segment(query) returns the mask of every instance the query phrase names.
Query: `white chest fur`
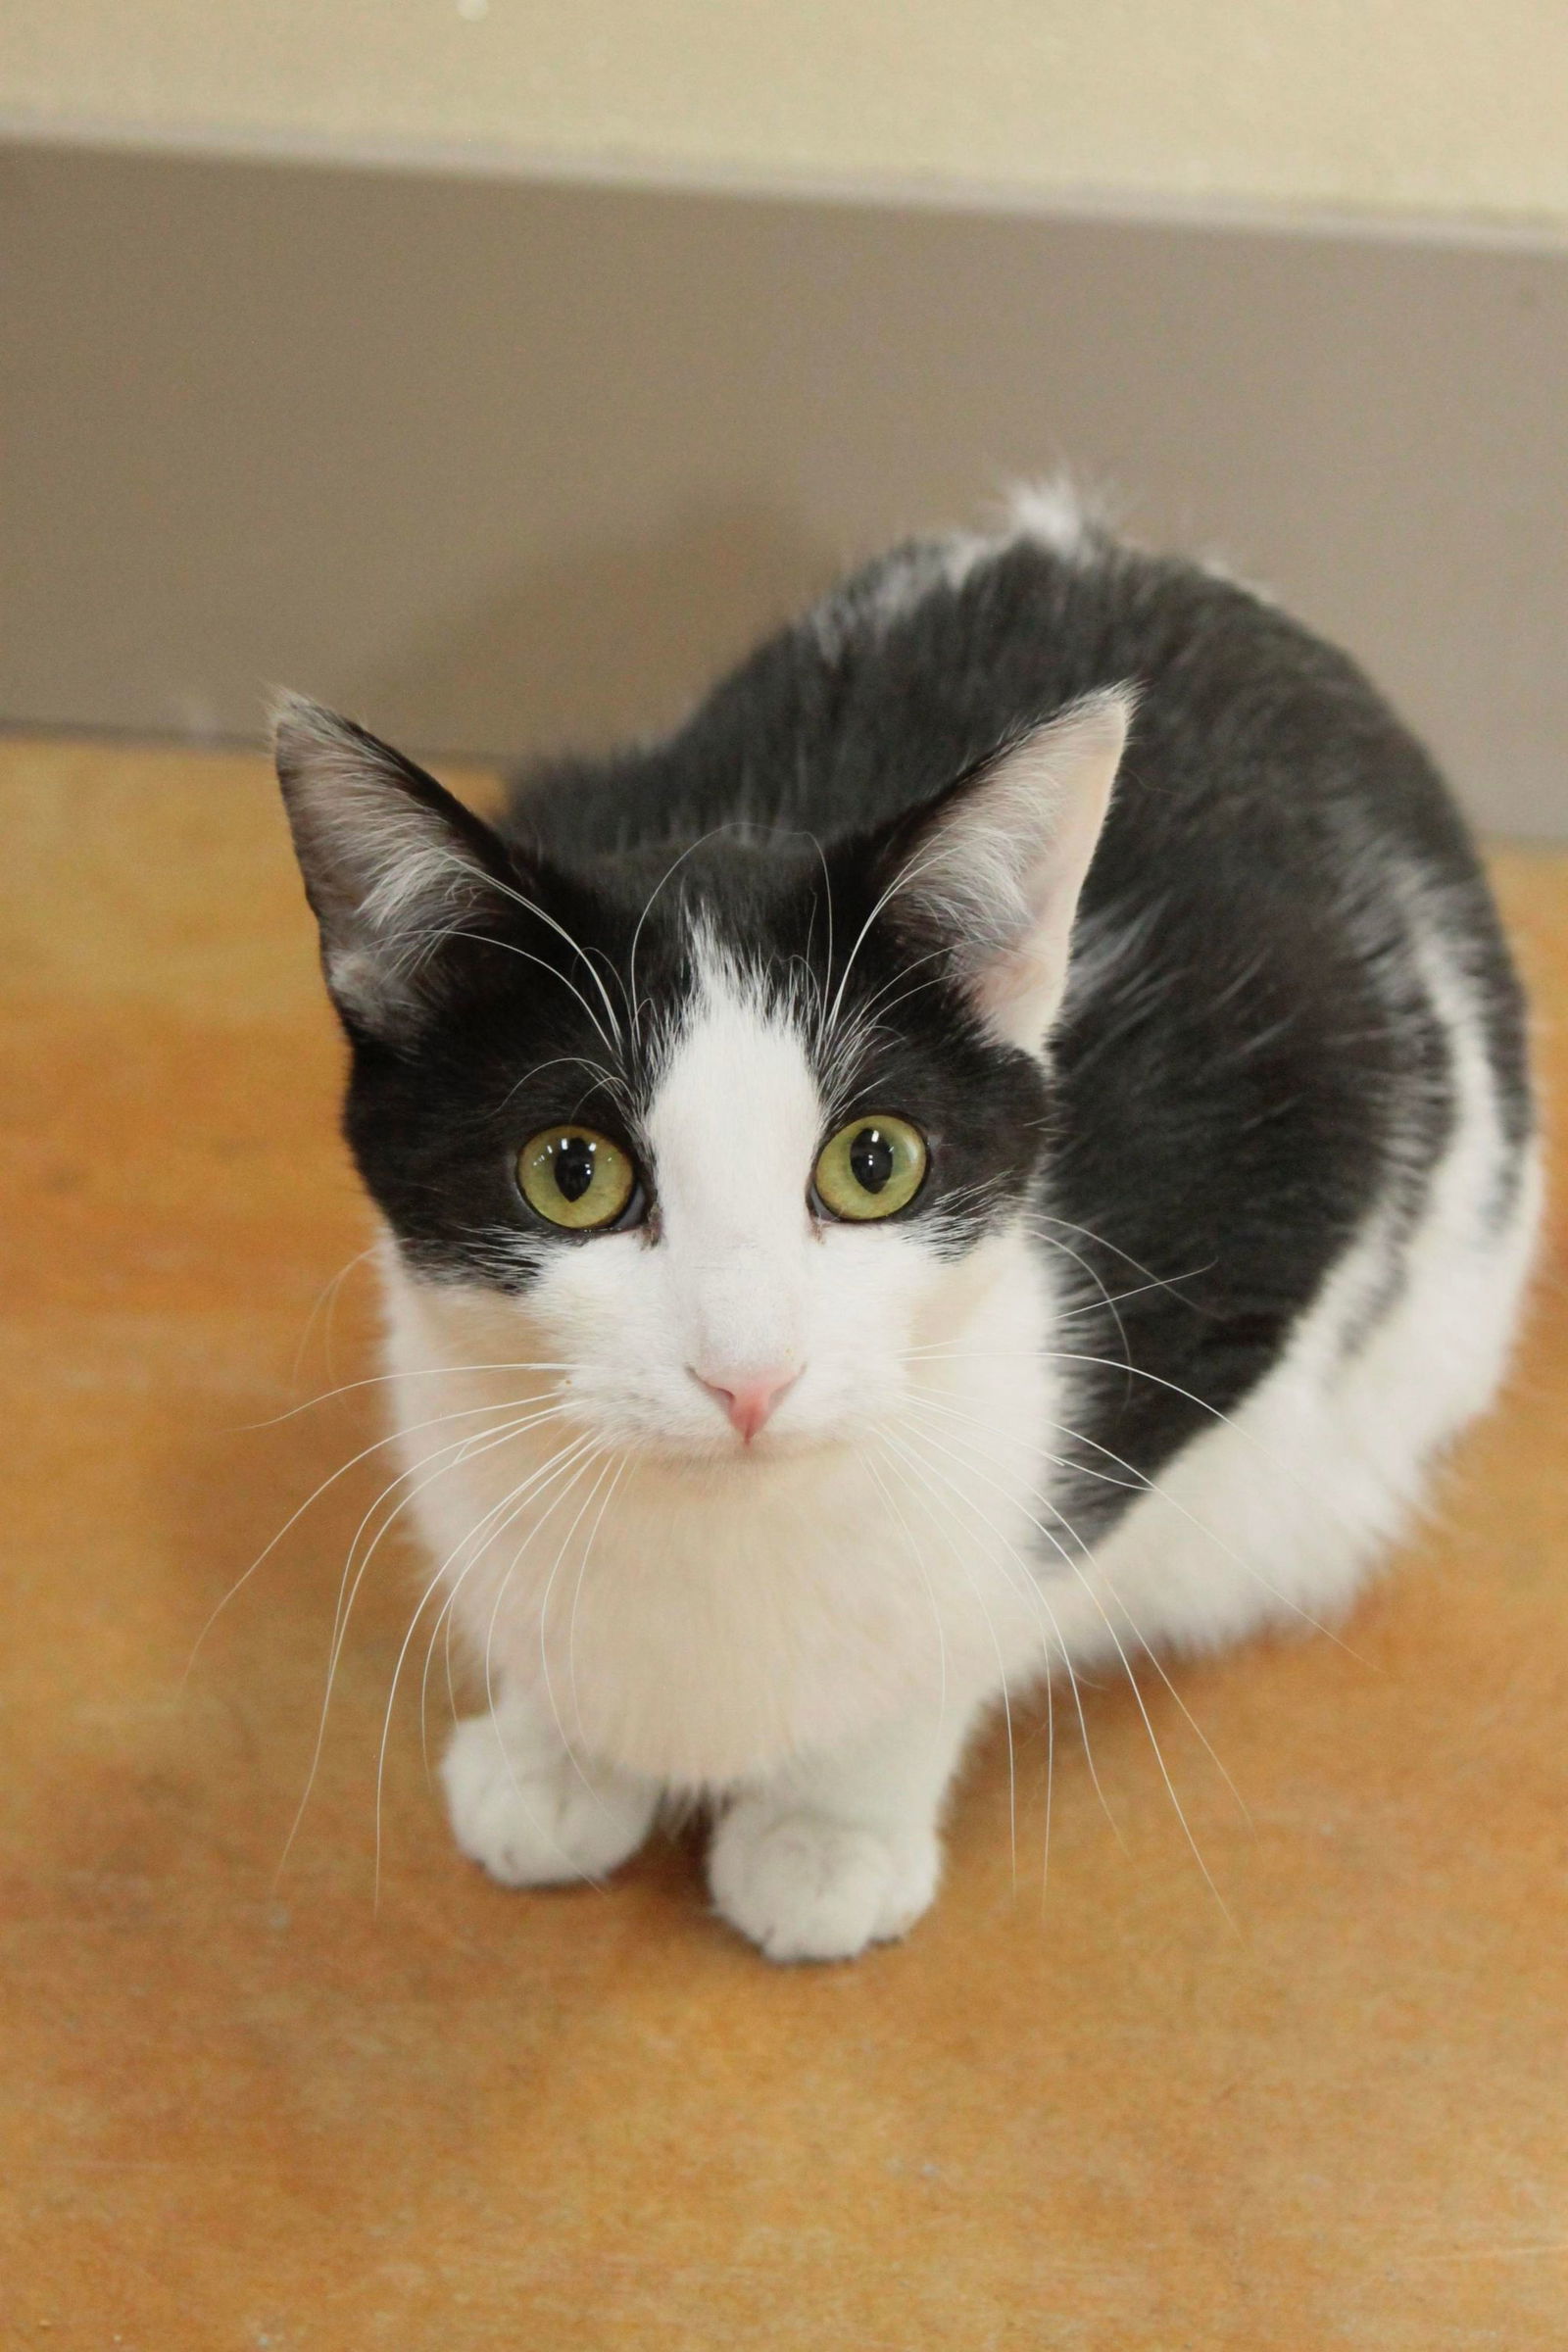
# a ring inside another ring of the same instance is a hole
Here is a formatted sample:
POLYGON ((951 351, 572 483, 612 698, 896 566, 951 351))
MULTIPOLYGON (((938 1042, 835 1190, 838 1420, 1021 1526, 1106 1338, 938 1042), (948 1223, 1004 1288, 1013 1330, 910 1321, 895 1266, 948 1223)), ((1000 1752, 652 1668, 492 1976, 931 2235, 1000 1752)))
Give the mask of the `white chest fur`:
POLYGON ((917 1327, 898 1386, 834 1443, 751 1448, 709 1460, 622 1449, 575 1408, 572 1370, 504 1368, 552 1361, 527 1305, 414 1280, 387 1250, 388 1364, 414 1503, 463 1642, 490 1689, 541 1693, 574 1747, 682 1787, 734 1783, 915 1706, 961 1704, 1043 1662, 1051 1625, 1025 1562, 1040 1465, 1040 1433, 1054 1418, 1051 1375, 1042 1355, 1047 1280, 1019 1237, 988 1245, 962 1293, 963 1318, 941 1332, 917 1327))

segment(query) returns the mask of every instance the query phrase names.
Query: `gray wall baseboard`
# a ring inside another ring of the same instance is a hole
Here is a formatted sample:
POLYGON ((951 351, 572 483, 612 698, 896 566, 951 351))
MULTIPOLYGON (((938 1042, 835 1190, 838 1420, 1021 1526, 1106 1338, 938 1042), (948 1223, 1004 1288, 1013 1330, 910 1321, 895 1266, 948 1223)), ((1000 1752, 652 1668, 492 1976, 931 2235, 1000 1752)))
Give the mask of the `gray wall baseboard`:
POLYGON ((509 754, 662 725, 747 639, 858 554, 914 527, 972 518, 1008 479, 1070 466, 1114 492, 1135 537, 1220 555, 1355 652, 1437 749, 1477 821, 1494 830, 1568 835, 1568 255, 1289 234, 463 180, 378 172, 19 149, 0 159, 0 715, 12 721, 250 735, 270 682, 312 690, 425 750, 509 754))

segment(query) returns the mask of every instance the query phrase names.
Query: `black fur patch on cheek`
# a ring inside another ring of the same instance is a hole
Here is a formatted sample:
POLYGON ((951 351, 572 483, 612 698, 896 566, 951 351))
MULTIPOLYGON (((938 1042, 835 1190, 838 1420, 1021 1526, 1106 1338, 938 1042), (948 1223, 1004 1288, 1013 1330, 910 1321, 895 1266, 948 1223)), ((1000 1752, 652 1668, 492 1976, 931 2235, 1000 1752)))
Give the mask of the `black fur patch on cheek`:
MULTIPOLYGON (((356 1164, 411 1265, 429 1278, 475 1282, 509 1295, 526 1295, 559 1250, 602 1246, 603 1234, 553 1228, 526 1203, 517 1177, 518 1156, 541 1130, 579 1123, 612 1137, 633 1159, 651 1218, 657 1216, 641 1125, 658 1061, 611 987, 596 987, 627 953, 626 914, 578 888, 560 919, 584 952, 575 956, 547 925, 519 910, 510 936, 465 941, 451 956, 441 1016, 396 1052, 368 1038, 356 1038, 343 1125, 356 1164)), ((653 982, 671 1014, 690 980, 656 958, 653 982)))
POLYGON ((940 1256, 956 1257, 1015 1217, 1031 1197, 1054 1123, 1049 1078, 1040 1060, 987 1037, 964 1003, 936 976, 883 1018, 882 1011, 905 980, 897 943, 878 941, 858 958, 844 995, 840 1033, 862 1040, 848 1062, 835 1054, 831 1036, 817 1055, 820 1081, 832 1104, 829 1125, 834 1129, 880 1110, 907 1119, 921 1131, 929 1155, 928 1173, 917 1197, 896 1221, 925 1229, 940 1256))

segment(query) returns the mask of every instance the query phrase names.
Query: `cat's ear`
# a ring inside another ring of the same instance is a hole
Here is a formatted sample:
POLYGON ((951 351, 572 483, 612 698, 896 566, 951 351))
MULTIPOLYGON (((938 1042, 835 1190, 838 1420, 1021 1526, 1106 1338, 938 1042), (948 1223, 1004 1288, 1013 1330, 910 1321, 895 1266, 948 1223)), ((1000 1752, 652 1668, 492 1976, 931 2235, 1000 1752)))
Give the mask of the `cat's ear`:
POLYGON ((947 952, 961 988, 989 1029, 1004 1042, 1039 1053, 1059 1008, 1065 987, 1071 927, 1078 898, 1102 826, 1135 703, 1130 686, 1093 692, 1010 744, 959 782, 899 833, 888 915, 908 939, 947 952))
POLYGON ((284 694, 273 707, 276 768, 309 901, 319 925, 323 967, 329 991, 349 1025, 385 1039, 409 1035, 426 1013, 438 991, 439 950, 454 935, 497 917, 505 895, 505 852, 488 828, 424 771, 353 722, 303 698, 284 694))

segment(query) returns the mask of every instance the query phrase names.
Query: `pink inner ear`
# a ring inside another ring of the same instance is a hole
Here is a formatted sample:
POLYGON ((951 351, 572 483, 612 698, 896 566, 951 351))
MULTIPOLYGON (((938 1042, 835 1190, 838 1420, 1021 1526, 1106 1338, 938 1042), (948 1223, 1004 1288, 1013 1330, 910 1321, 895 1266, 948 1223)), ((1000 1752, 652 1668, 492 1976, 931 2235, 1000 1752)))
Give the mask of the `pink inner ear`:
POLYGON ((942 829, 925 888, 931 907, 971 908, 970 920, 960 925, 957 955, 971 1002, 1001 1039, 1039 1053, 1064 994, 1073 917, 1102 826, 1132 709, 1131 691, 1118 689, 1093 695, 1033 732, 938 819, 942 829), (1012 857, 998 859, 999 835, 1010 846, 1012 857))
POLYGON ((994 1026, 1005 1026, 1008 1012, 1032 998, 1049 999, 1055 969, 1054 958, 1032 946, 995 957, 978 969, 967 990, 975 1006, 994 1026))

